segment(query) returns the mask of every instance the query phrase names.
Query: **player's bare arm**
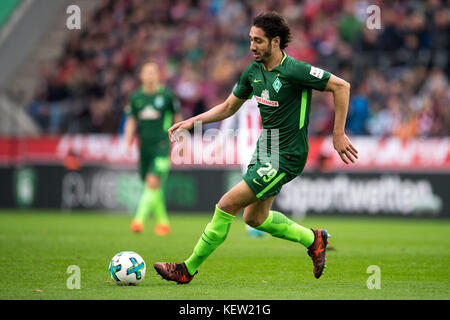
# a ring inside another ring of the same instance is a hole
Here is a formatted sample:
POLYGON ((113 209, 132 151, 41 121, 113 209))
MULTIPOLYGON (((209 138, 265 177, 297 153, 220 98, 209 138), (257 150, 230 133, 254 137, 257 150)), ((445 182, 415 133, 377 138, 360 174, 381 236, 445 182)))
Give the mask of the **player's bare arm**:
POLYGON ((358 152, 345 133, 345 126, 348 109, 348 105, 350 93, 350 84, 346 81, 333 75, 332 74, 325 89, 325 91, 333 92, 335 109, 335 117, 333 133, 333 144, 335 149, 341 158, 343 162, 348 164, 350 160, 353 164, 358 157, 357 154, 358 152))
POLYGON ((168 131, 169 137, 171 141, 174 141, 173 134, 176 130, 181 129, 189 130, 193 128, 195 122, 201 122, 205 124, 219 121, 223 120, 233 115, 242 105, 245 101, 245 99, 240 99, 233 95, 235 94, 230 94, 228 98, 222 103, 203 113, 196 116, 180 122, 174 124, 168 131))
POLYGON ((133 143, 134 138, 137 126, 137 124, 136 119, 132 116, 128 116, 126 121, 125 123, 124 132, 126 141, 127 151, 127 152, 131 152, 131 147, 133 143))

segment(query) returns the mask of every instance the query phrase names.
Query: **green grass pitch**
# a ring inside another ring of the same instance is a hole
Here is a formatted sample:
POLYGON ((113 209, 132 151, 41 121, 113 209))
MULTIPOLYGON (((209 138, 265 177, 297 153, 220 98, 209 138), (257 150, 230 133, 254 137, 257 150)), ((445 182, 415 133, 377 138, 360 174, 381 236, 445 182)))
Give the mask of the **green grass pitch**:
POLYGON ((19 299, 93 299, 210 300, 240 300, 363 299, 450 299, 450 220, 314 217, 299 221, 304 227, 324 227, 332 234, 326 272, 319 280, 313 278, 311 261, 302 245, 268 236, 262 239, 246 237, 243 220, 239 216, 233 224, 227 239, 199 269, 199 273, 189 285, 180 285, 162 280, 154 270, 152 264, 157 261, 177 262, 188 258, 211 215, 171 214, 172 232, 168 237, 159 237, 153 234, 154 221, 149 220, 143 234, 132 234, 129 229, 130 216, 116 214, 84 212, 65 213, 48 211, 34 211, 28 212, 2 210, 0 214, 0 269, 2 273, 0 300, 19 299), (133 287, 121 287, 110 281, 108 266, 110 259, 117 253, 125 250, 135 251, 143 257, 147 266, 146 276, 140 285, 133 287), (80 267, 80 289, 68 289, 66 284, 69 276, 67 269, 72 264, 80 267), (380 289, 367 289, 366 281, 372 274, 367 272, 367 268, 373 264, 380 268, 380 289))

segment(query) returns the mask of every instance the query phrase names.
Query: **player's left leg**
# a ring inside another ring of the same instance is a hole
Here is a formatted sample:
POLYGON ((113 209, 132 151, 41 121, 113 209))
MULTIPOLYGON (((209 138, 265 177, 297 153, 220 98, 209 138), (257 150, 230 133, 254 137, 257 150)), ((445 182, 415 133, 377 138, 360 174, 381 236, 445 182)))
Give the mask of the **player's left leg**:
POLYGON ((150 214, 155 209, 155 205, 158 200, 159 177, 152 174, 148 174, 145 178, 144 184, 143 191, 141 195, 136 213, 132 221, 131 225, 131 229, 136 232, 143 232, 144 223, 150 214))
POLYGON ((280 212, 271 210, 270 209, 276 196, 272 196, 263 201, 257 201, 253 203, 245 208, 243 217, 245 222, 256 229, 270 234, 272 236, 300 243, 307 248, 314 242, 314 233, 311 229, 303 227, 290 219, 280 212))
POLYGON ((245 208, 243 217, 245 222, 257 229, 268 233, 275 237, 288 240, 299 243, 309 250, 307 252, 313 262, 313 274, 317 279, 321 276, 325 267, 326 255, 326 248, 328 244, 329 235, 326 230, 315 230, 303 227, 290 219, 280 212, 272 210, 270 210, 275 197, 272 196, 263 201, 256 201, 245 208))
POLYGON ((171 230, 165 202, 164 189, 164 185, 167 178, 170 167, 170 160, 167 154, 167 150, 163 149, 158 151, 158 156, 154 158, 153 167, 149 169, 152 173, 151 177, 153 178, 151 182, 149 180, 149 185, 155 194, 154 210, 154 214, 156 222, 155 233, 158 235, 163 236, 169 234, 171 230))

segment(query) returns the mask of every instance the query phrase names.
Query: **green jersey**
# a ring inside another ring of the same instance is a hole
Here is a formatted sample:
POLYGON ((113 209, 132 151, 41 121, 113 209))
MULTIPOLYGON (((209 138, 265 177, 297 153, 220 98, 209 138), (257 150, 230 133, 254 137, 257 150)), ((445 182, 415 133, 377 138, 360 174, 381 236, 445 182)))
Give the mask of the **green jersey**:
MULTIPOLYGON (((301 157, 308 153, 309 148, 307 136, 312 94, 312 89, 323 91, 331 75, 330 73, 288 56, 284 51, 281 64, 270 71, 265 70, 263 64, 255 61, 250 64, 243 72, 233 93, 237 98, 246 99, 254 95, 257 101, 261 116, 261 122, 263 129, 258 144, 263 138, 270 144, 273 129, 278 129, 278 149, 279 155, 296 158, 301 157)), ((282 156, 279 161, 284 161, 282 156)))
POLYGON ((171 127, 174 114, 180 112, 180 103, 171 90, 168 89, 163 86, 161 86, 155 93, 150 95, 143 92, 142 88, 139 89, 130 96, 129 100, 129 104, 125 111, 128 116, 133 116, 138 122, 138 133, 140 140, 140 144, 150 144, 164 141, 169 145, 167 130, 171 127))

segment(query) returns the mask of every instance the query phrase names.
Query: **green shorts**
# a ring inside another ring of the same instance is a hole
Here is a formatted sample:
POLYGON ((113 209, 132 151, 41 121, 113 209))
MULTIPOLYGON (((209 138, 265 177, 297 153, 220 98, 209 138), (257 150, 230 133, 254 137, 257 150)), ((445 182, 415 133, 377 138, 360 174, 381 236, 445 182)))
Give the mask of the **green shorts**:
POLYGON ((260 163, 262 162, 251 163, 248 167, 247 172, 243 175, 243 179, 254 193, 258 199, 264 200, 271 196, 277 195, 281 190, 283 185, 291 181, 301 173, 306 163, 307 158, 307 154, 303 157, 301 157, 294 160, 283 159, 279 169, 274 168, 270 162, 260 163))
POLYGON ((146 176, 149 174, 153 174, 162 177, 166 177, 170 168, 170 147, 163 144, 154 144, 150 146, 144 146, 140 148, 139 159, 139 173, 142 180, 145 181, 146 176))
POLYGON ((277 170, 271 166, 270 161, 265 164, 259 163, 249 165, 246 173, 243 175, 243 179, 254 193, 258 199, 264 200, 271 196, 276 195, 280 192, 283 185, 292 180, 295 176, 288 173, 282 170, 281 169, 277 170))

